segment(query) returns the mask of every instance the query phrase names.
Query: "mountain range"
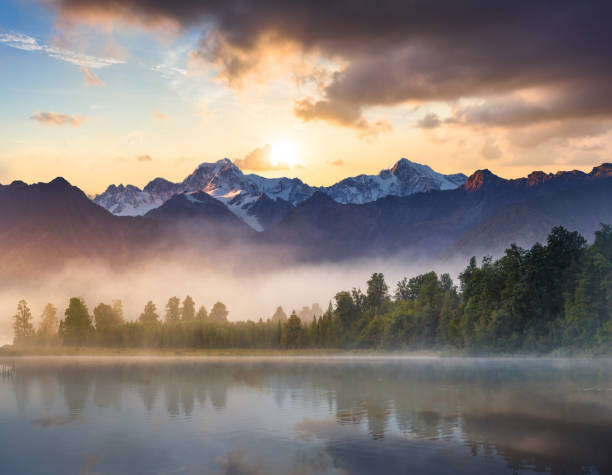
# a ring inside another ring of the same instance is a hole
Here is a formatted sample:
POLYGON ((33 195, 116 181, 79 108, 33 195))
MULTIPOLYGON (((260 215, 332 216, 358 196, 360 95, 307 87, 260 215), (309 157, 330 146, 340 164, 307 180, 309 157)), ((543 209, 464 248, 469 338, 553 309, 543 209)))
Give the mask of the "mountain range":
POLYGON ((317 262, 369 257, 403 256, 410 260, 466 258, 472 255, 497 255, 512 242, 526 247, 544 239, 552 226, 561 225, 580 231, 589 239, 602 222, 612 224, 612 164, 605 163, 586 173, 574 170, 554 173, 534 172, 521 179, 503 179, 486 170, 478 170, 466 179, 459 175, 441 175, 427 167, 403 159, 378 175, 364 175, 344 180, 330 187, 311 187, 296 179, 281 178, 271 179, 245 174, 226 158, 218 162, 202 164, 180 184, 157 178, 142 190, 129 186, 112 186, 92 201, 80 190, 61 178, 45 183, 28 184, 18 181, 0 187, 0 269, 5 279, 14 275, 5 271, 24 272, 53 270, 70 260, 88 258, 122 266, 134 261, 188 251, 203 256, 222 256, 221 261, 232 255, 239 262, 247 255, 262 262, 276 260, 282 265, 295 261, 317 262))
POLYGON ((133 216, 144 215, 157 208, 176 195, 203 192, 222 202, 235 215, 256 231, 262 231, 271 224, 278 222, 293 208, 310 197, 316 192, 321 192, 329 196, 336 202, 346 204, 363 204, 388 196, 407 196, 418 192, 453 189, 463 184, 468 177, 460 173, 451 175, 438 174, 428 166, 416 163, 403 158, 387 169, 382 170, 378 175, 363 175, 347 178, 329 187, 312 187, 295 178, 267 178, 254 174, 245 174, 230 160, 225 158, 214 163, 203 163, 181 182, 174 183, 162 178, 157 178, 148 183, 142 190, 132 185, 111 185, 101 194, 94 198, 94 202, 118 216, 133 216))

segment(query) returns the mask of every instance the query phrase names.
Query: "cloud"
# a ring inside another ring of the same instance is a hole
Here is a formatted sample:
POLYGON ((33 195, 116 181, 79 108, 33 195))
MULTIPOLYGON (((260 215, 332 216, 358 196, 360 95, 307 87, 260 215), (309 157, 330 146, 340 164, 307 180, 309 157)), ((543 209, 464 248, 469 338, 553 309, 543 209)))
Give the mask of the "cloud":
POLYGON ((499 158, 503 155, 501 150, 492 137, 487 137, 483 146, 481 150, 481 155, 485 158, 489 160, 494 160, 499 158))
POLYGON ((438 127, 442 124, 439 118, 436 113, 428 113, 416 123, 418 127, 424 129, 433 129, 438 127))
POLYGON ((80 116, 74 116, 66 114, 62 114, 53 112, 35 112, 30 118, 39 122, 43 124, 50 125, 59 125, 57 126, 70 125, 76 127, 80 125, 84 120, 84 118, 80 116))
POLYGON ((158 111, 154 111, 156 112, 153 112, 153 118, 156 120, 166 120, 167 118, 168 117, 164 114, 158 111))
MULTIPOLYGON (((323 1, 280 2, 273 0, 214 0, 203 2, 188 0, 126 0, 122 2, 101 2, 97 0, 48 0, 57 8, 58 16, 72 22, 97 23, 121 22, 158 30, 163 24, 173 24, 185 31, 200 27, 203 35, 195 55, 217 69, 219 77, 233 87, 239 87, 249 75, 262 70, 272 51, 280 64, 292 54, 314 55, 324 61, 341 64, 341 68, 318 84, 319 95, 298 100, 293 111, 304 121, 317 119, 358 130, 360 134, 372 136, 389 129, 388 123, 367 121, 363 112, 372 107, 443 101, 453 103, 463 98, 484 98, 493 103, 500 97, 526 89, 553 90, 557 98, 519 102, 494 116, 483 116, 484 110, 473 110, 460 118, 459 126, 476 120, 483 126, 507 126, 582 117, 612 117, 612 89, 606 86, 612 71, 612 31, 608 26, 612 5, 607 0, 539 2, 518 0, 509 5, 502 0, 488 2, 476 1, 433 0, 428 2, 398 2, 391 0, 372 2, 335 1, 332 6, 323 1)), ((32 43, 23 43, 23 48, 33 48, 32 43)))
POLYGON ((555 121, 537 124, 510 130, 507 132, 507 137, 510 142, 517 147, 522 148, 532 148, 548 142, 556 142, 560 145, 567 145, 569 140, 577 138, 596 137, 606 133, 612 128, 612 119, 605 120, 585 118, 586 119, 570 119, 562 121, 555 121))
POLYGON ((234 164, 242 170, 259 171, 281 170, 285 170, 290 168, 289 164, 282 162, 280 162, 274 166, 270 161, 270 153, 273 146, 267 144, 262 147, 257 148, 248 153, 241 159, 235 159, 234 164))
POLYGON ((83 73, 85 80, 85 84, 88 86, 105 86, 104 82, 98 78, 98 76, 91 72, 90 72, 88 68, 84 66, 81 66, 81 72, 83 73))
POLYGON ((152 161, 152 157, 150 155, 146 154, 145 155, 141 155, 137 157, 137 161, 140 162, 150 162, 152 161))
POLYGON ((331 165, 334 166, 342 166, 344 165, 344 161, 340 159, 336 159, 338 160, 331 161, 327 162, 331 165))
POLYGON ((350 103, 344 103, 340 102, 336 103, 324 100, 320 101, 316 101, 312 98, 307 98, 295 101, 294 108, 294 112, 296 116, 306 122, 313 120, 322 120, 356 129, 362 138, 370 138, 392 130, 390 123, 384 119, 371 122, 363 117, 360 108, 350 103))
POLYGON ((7 46, 24 51, 37 52, 43 53, 50 57, 76 65, 86 69, 97 69, 117 64, 121 64, 126 62, 118 58, 89 55, 54 46, 41 43, 33 37, 19 33, 0 33, 0 42, 7 46))

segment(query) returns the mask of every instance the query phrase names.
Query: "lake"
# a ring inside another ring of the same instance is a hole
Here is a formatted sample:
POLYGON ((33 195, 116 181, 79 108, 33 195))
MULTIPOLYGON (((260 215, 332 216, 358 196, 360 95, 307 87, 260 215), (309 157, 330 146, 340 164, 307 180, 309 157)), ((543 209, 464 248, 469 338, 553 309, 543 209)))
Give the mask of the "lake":
POLYGON ((0 474, 44 473, 49 474, 125 473, 132 474, 332 474, 455 473, 486 474, 546 472, 559 473, 612 473, 612 360, 557 359, 381 358, 322 357, 318 358, 76 358, 16 358, 16 374, 0 378, 0 474))

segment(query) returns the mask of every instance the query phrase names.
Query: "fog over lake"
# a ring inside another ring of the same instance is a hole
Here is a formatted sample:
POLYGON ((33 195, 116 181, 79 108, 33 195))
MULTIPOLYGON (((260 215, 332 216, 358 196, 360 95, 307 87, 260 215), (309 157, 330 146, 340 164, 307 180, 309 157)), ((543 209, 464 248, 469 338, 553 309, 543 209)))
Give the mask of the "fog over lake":
POLYGON ((15 358, 15 374, 0 378, 0 473, 125 473, 184 474, 434 473, 610 473, 612 469, 612 360, 524 359, 303 357, 299 358, 82 358, 15 358))

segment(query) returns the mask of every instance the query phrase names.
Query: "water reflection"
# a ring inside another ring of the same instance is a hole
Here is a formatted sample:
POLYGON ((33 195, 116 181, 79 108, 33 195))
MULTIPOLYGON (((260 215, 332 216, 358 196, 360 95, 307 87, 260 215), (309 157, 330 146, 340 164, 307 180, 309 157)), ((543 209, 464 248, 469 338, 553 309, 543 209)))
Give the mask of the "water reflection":
POLYGON ((608 361, 530 360, 247 360, 82 359, 78 360, 28 359, 19 362, 15 377, 0 382, 0 437, 13 432, 33 442, 18 454, 0 448, 0 473, 4 463, 13 468, 28 464, 19 459, 43 449, 35 443, 58 444, 55 454, 49 454, 49 473, 69 473, 73 470, 63 449, 71 440, 87 441, 87 452, 76 454, 79 469, 85 466, 109 472, 123 460, 129 473, 257 473, 286 472, 299 473, 438 472, 502 473, 520 470, 557 473, 612 472, 609 444, 612 439, 612 363, 608 361))

